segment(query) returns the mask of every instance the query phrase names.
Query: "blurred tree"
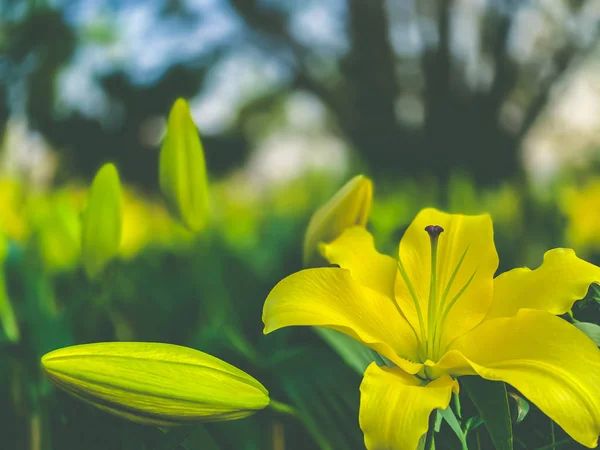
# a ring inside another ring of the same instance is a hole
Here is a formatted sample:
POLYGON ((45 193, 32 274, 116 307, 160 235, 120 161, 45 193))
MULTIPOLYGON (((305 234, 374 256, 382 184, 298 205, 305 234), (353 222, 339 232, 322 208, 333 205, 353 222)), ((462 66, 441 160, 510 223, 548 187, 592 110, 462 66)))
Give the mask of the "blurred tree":
MULTIPOLYGON (((209 168, 219 174, 241 164, 255 142, 250 133, 255 132, 257 116, 280 116, 280 100, 297 91, 309 92, 326 106, 332 128, 356 150, 375 176, 393 177, 431 174, 444 181, 455 168, 471 172, 479 185, 492 184, 519 173, 519 148, 525 135, 544 108, 553 86, 597 39, 600 19, 589 1, 560 1, 552 5, 504 0, 484 2, 474 0, 376 1, 350 0, 297 2, 246 0, 219 0, 210 5, 228 18, 232 32, 223 31, 221 40, 207 41, 203 52, 188 52, 169 62, 162 75, 140 82, 123 62, 97 76, 110 105, 105 115, 113 117, 110 127, 96 117, 78 113, 56 116, 56 73, 69 62, 75 46, 83 46, 82 35, 67 18, 70 6, 65 4, 61 12, 34 8, 6 32, 3 42, 8 59, 17 61, 27 53, 36 52, 39 62, 28 76, 28 112, 33 122, 64 155, 64 174, 81 173, 89 179, 100 164, 109 159, 117 161, 125 179, 151 189, 156 188, 156 145, 150 145, 139 137, 148 121, 165 116, 176 96, 191 98, 215 89, 215 68, 233 54, 245 52, 260 65, 277 64, 281 81, 252 89, 237 103, 232 123, 204 137, 209 168)), ((209 26, 211 15, 185 2, 171 1, 156 10, 157 23, 194 30, 209 26)))
POLYGON ((454 169, 467 169, 479 184, 493 183, 518 173, 520 143, 544 107, 553 85, 597 37, 598 25, 585 44, 577 33, 565 33, 566 22, 580 18, 589 2, 579 1, 565 4, 566 10, 556 25, 560 32, 559 43, 549 42, 535 61, 519 64, 509 50, 523 11, 534 6, 526 2, 500 1, 487 3, 488 9, 481 8, 481 2, 440 0, 399 2, 408 16, 399 24, 389 14, 392 2, 347 0, 347 30, 350 49, 340 62, 335 82, 328 83, 315 77, 309 62, 315 51, 298 43, 285 25, 290 19, 283 13, 278 15, 264 7, 264 2, 232 0, 232 4, 250 27, 268 35, 272 40, 288 47, 297 71, 295 81, 298 88, 308 89, 327 104, 344 135, 366 160, 374 173, 395 176, 430 173, 445 181, 454 169), (398 27, 417 27, 424 46, 419 55, 421 79, 417 83, 399 74, 403 65, 414 65, 413 56, 405 57, 394 53, 390 38, 398 27), (492 70, 488 87, 470 86, 456 48, 459 33, 480 41, 475 47, 481 50, 476 56, 480 66, 488 65, 492 70), (415 127, 399 121, 398 100, 406 93, 417 94, 424 108, 421 126, 415 127), (509 103, 515 94, 525 98, 520 123, 511 127, 502 121, 503 108, 514 105, 509 103), (459 28, 461 9, 476 8, 471 21, 479 22, 478 35, 459 28), (427 45, 429 39, 436 41, 436 45, 427 45))

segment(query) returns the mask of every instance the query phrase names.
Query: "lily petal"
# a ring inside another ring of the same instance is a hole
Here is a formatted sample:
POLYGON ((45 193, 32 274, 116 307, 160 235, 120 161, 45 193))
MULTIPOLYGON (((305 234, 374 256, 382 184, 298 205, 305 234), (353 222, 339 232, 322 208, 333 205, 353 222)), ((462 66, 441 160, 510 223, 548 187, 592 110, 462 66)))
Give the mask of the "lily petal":
MULTIPOLYGON (((436 332, 443 332, 442 342, 449 342, 476 326, 484 317, 492 300, 493 277, 498 265, 498 258, 494 244, 492 222, 489 215, 472 216, 448 214, 429 208, 421 211, 406 231, 400 243, 399 254, 406 276, 397 276, 396 281, 396 298, 400 307, 415 328, 419 329, 418 315, 415 307, 415 295, 423 316, 426 329, 429 304, 429 295, 431 279, 431 242, 425 227, 431 225, 440 225, 444 230, 439 237, 437 253, 437 300, 435 304, 437 318, 442 318, 445 308, 453 304, 444 322, 453 324, 436 332), (412 284, 413 296, 407 280, 412 284)), ((427 331, 428 339, 432 339, 433 330, 427 331)))
POLYGON ((600 349, 582 332, 567 322, 545 311, 521 309, 515 317, 490 319, 455 341, 450 352, 441 359, 438 366, 458 375, 474 371, 483 378, 505 382, 511 384, 559 425, 574 439, 585 446, 592 448, 596 446, 600 432, 600 349))
POLYGON ((502 274, 494 280, 494 297, 492 305, 485 319, 513 316, 521 308, 529 308, 547 311, 557 315, 564 314, 572 308, 574 302, 584 298, 591 283, 600 282, 600 268, 577 257, 574 251, 570 249, 554 249, 545 253, 543 264, 533 271, 527 268, 518 268, 502 274))
POLYGON ((378 291, 393 299, 396 274, 398 270, 396 261, 392 257, 378 253, 374 246, 373 236, 364 228, 356 226, 346 229, 343 234, 331 243, 322 245, 323 254, 330 262, 350 271, 352 278, 362 285, 378 291))
POLYGON ((416 450, 420 439, 428 430, 428 419, 432 411, 439 408, 444 409, 448 406, 453 388, 456 389, 456 382, 447 376, 441 377, 422 387, 420 380, 395 367, 380 367, 373 363, 366 370, 360 387, 361 393, 359 416, 360 426, 364 434, 366 449, 371 450, 416 450))
POLYGON ((322 326, 334 329, 344 333, 361 342, 412 373, 417 373, 423 366, 409 361, 417 361, 417 343, 415 333, 396 308, 393 301, 378 292, 360 285, 352 277, 348 270, 339 268, 316 268, 303 270, 289 276, 278 283, 270 293, 265 302, 263 311, 264 333, 269 333, 283 327, 292 326, 322 326))

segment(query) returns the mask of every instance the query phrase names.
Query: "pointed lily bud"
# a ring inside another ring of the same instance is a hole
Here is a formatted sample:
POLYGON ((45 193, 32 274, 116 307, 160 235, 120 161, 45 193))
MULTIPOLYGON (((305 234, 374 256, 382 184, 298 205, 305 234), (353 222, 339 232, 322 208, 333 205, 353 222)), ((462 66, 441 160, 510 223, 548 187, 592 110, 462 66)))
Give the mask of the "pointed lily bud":
POLYGON ((92 183, 88 196, 87 203, 82 215, 82 259, 87 274, 91 277, 97 276, 108 262, 118 254, 120 245, 122 224, 122 198, 120 181, 116 167, 112 164, 105 164, 98 172, 92 183))
POLYGON ((196 422, 224 421, 246 417, 266 407, 269 403, 268 391, 254 378, 237 368, 215 357, 193 349, 176 345, 157 343, 117 342, 78 345, 53 351, 43 356, 42 365, 53 383, 75 397, 105 411, 139 423, 163 426, 170 426, 196 422))
POLYGON ((325 261, 320 256, 318 252, 319 243, 332 241, 348 227, 356 225, 365 226, 371 209, 373 189, 372 180, 362 175, 357 175, 344 185, 332 198, 313 214, 308 226, 304 242, 304 263, 306 267, 318 265, 325 261))
POLYGON ((195 232, 200 231, 206 223, 208 218, 208 193, 206 169, 203 150, 195 123, 193 121, 188 105, 184 99, 178 99, 170 112, 166 135, 163 142, 160 154, 160 167, 159 174, 161 190, 173 214, 181 220, 186 227, 195 232))

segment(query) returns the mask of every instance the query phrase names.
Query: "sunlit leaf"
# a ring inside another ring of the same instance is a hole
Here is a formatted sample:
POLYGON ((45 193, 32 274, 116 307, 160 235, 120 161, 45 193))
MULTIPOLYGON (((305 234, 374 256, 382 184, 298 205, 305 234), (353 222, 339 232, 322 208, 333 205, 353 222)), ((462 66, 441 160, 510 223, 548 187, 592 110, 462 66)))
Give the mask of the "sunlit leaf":
POLYGON ((451 407, 447 407, 447 408, 443 410, 438 410, 441 416, 448 424, 459 440, 461 444, 462 449, 465 450, 467 449, 466 433, 463 431, 459 422, 451 407))
POLYGON ((585 333, 596 345, 600 346, 600 326, 596 324, 587 322, 577 322, 573 324, 579 329, 585 333))

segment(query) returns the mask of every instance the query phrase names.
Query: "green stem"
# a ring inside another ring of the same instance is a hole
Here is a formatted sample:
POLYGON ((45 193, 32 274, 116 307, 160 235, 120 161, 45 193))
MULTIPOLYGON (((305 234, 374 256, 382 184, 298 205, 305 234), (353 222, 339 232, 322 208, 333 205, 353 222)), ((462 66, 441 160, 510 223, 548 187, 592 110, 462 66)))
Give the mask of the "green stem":
POLYGON ((456 414, 458 418, 458 419, 462 420, 461 407, 460 401, 459 394, 453 393, 453 400, 456 414))
POLYGON ((438 412, 436 408, 431 414, 429 418, 429 424, 427 432, 425 441, 424 450, 435 450, 434 440, 435 428, 435 424, 438 412))
POLYGON ((277 412, 294 417, 298 417, 298 411, 292 406, 282 402, 277 401, 273 399, 270 399, 269 407, 273 410, 277 412))

